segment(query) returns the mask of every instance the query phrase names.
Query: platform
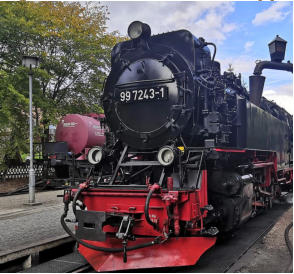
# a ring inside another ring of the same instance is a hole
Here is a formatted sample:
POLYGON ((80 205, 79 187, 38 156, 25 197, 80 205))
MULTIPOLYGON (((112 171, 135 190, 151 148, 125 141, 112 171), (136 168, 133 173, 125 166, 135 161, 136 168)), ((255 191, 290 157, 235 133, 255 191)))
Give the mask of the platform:
MULTIPOLYGON (((68 236, 63 229, 60 223, 60 217, 63 212, 63 203, 62 198, 56 196, 63 194, 63 190, 59 190, 55 191, 51 191, 36 193, 36 201, 43 203, 34 207, 25 205, 29 198, 28 194, 16 195, 0 197, 0 240, 1 244, 0 249, 0 255, 11 250, 23 249, 24 246, 29 246, 36 243, 48 240, 46 239, 56 238, 64 236, 68 236)), ((72 217, 69 212, 69 217, 72 217)))

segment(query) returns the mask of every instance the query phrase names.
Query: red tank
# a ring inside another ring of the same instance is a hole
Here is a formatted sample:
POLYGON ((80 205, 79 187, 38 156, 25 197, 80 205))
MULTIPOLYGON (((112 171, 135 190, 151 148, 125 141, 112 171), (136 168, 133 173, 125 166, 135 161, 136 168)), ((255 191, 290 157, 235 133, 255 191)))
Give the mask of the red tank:
POLYGON ((90 114, 91 117, 81 115, 77 114, 68 114, 61 119, 57 126, 56 131, 56 141, 60 142, 67 142, 68 144, 69 150, 75 154, 81 153, 85 147, 101 146, 104 144, 106 139, 104 134, 105 132, 105 128, 101 127, 101 123, 97 119, 105 117, 103 114, 97 115, 90 114))

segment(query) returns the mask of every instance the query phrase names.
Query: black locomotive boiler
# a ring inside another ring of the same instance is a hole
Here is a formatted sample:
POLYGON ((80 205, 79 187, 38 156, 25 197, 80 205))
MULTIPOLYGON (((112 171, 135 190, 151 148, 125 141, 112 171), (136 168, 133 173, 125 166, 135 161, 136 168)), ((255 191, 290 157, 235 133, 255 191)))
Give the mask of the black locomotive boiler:
POLYGON ((229 72, 221 73, 219 63, 215 61, 216 46, 202 38, 197 38, 185 29, 151 36, 151 28, 146 24, 136 21, 129 26, 128 33, 131 40, 117 44, 113 49, 111 59, 111 70, 104 87, 103 102, 107 123, 117 139, 116 144, 100 148, 103 152, 97 164, 100 169, 99 180, 89 180, 77 187, 66 191, 64 195, 65 211, 61 219, 63 227, 79 244, 79 251, 97 271, 189 265, 195 264, 201 255, 215 243, 218 234, 233 231, 259 211, 272 206, 272 200, 278 196, 283 188, 292 188, 292 116, 274 103, 261 97, 263 85, 259 74, 251 78, 251 94, 241 85, 241 77, 229 72), (67 228, 65 220, 71 199, 78 224, 75 235, 67 228), (209 49, 210 45, 215 49, 212 55, 209 49))

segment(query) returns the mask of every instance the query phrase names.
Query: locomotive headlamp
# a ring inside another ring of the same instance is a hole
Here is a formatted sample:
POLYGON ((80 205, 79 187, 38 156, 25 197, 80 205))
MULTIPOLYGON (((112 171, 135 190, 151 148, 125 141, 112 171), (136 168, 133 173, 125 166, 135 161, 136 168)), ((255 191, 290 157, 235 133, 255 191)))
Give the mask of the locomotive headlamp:
POLYGON ((94 165, 99 164, 103 158, 104 156, 104 152, 102 148, 100 147, 94 147, 89 150, 87 158, 88 158, 89 163, 93 164, 94 165))
POLYGON ((149 25, 141 22, 139 21, 135 21, 131 23, 128 28, 128 34, 131 39, 143 38, 147 38, 150 37, 151 33, 151 30, 149 25))
POLYGON ((176 155, 175 154, 174 148, 170 146, 165 146, 161 148, 160 148, 159 152, 158 150, 157 158, 160 164, 164 166, 168 166, 172 164, 174 160, 176 155))

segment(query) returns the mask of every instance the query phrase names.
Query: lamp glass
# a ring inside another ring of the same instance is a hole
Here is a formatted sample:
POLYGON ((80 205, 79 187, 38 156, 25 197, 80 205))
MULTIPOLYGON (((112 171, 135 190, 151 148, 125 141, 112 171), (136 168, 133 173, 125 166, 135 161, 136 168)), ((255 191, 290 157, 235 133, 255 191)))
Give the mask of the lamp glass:
POLYGON ((141 22, 137 21, 131 23, 128 29, 128 34, 131 39, 134 39, 140 37, 143 31, 143 27, 141 22))
POLYGON ((284 53, 285 51, 285 43, 277 42, 276 45, 276 51, 279 52, 284 53))
POLYGON ((274 43, 269 44, 269 48, 270 54, 274 53, 275 51, 275 43, 273 42, 274 43))
POLYGON ((171 165, 175 158, 175 156, 174 152, 172 148, 168 146, 164 146, 158 151, 157 158, 160 164, 164 166, 166 166, 171 165))

